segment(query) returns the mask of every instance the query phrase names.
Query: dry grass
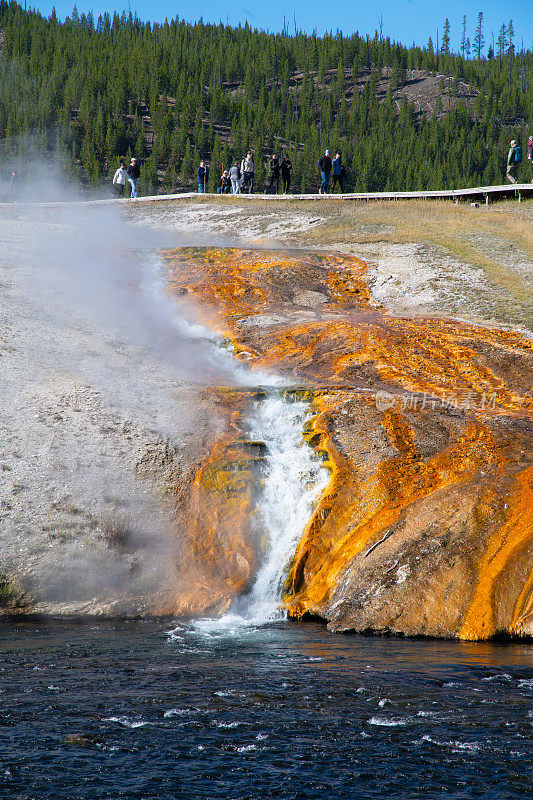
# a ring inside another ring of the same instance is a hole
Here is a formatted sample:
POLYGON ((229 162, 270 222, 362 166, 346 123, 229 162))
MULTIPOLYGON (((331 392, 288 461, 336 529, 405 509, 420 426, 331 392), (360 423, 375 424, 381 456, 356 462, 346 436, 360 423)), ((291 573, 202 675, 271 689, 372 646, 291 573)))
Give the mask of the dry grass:
MULTIPOLYGON (((246 201, 251 213, 256 214, 258 210, 308 213, 323 218, 323 222, 298 235, 298 244, 327 247, 332 244, 382 243, 403 244, 417 242, 429 243, 442 248, 457 259, 482 269, 491 283, 506 290, 522 305, 531 299, 531 288, 523 278, 498 259, 490 256, 491 241, 511 249, 525 260, 533 258, 533 199, 519 204, 515 201, 505 201, 489 206, 472 207, 469 203, 455 204, 451 202, 426 200, 374 201, 367 202, 328 200, 312 201, 273 201, 257 195, 253 200, 246 201)), ((239 198, 228 198, 230 203, 239 205, 239 198)), ((202 202, 210 202, 210 198, 202 198, 202 202)))
MULTIPOLYGON (((482 269, 492 283, 508 291, 518 302, 523 303, 531 299, 531 288, 525 280, 495 258, 487 254, 492 242, 496 242, 516 251, 517 246, 523 257, 533 259, 533 200, 521 204, 505 202, 496 207, 475 207, 436 201, 399 201, 393 202, 374 203, 353 213, 345 212, 352 221, 360 220, 364 224, 387 226, 389 230, 382 233, 378 240, 394 243, 427 242, 441 247, 460 260, 482 269)), ((373 241, 377 240, 379 236, 373 235, 373 241)))
POLYGON ((26 599, 19 589, 2 573, 0 573, 0 609, 7 611, 11 609, 22 609, 26 604, 26 599))
POLYGON ((113 516, 104 520, 102 526, 103 537, 108 547, 121 551, 128 550, 132 534, 132 528, 129 521, 113 516))

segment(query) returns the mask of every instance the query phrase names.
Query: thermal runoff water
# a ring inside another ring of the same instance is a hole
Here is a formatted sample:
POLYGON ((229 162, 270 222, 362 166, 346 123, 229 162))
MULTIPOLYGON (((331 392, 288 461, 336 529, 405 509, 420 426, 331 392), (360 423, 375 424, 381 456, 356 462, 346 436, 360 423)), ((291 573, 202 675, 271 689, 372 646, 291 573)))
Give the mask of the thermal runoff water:
POLYGON ((327 483, 328 475, 319 458, 303 437, 304 426, 311 414, 309 403, 298 400, 294 392, 279 387, 284 383, 278 376, 252 371, 235 359, 230 348, 224 346, 221 337, 190 319, 183 313, 184 309, 167 297, 164 290, 165 285, 160 261, 156 256, 146 261, 142 287, 147 297, 164 308, 179 336, 187 338, 201 349, 214 374, 222 375, 236 386, 248 387, 262 384, 261 399, 254 403, 248 418, 245 433, 249 440, 262 443, 265 448, 265 471, 257 512, 253 522, 257 537, 262 540, 260 565, 251 593, 235 601, 229 614, 216 621, 202 620, 199 624, 211 627, 238 624, 263 623, 283 616, 280 607, 281 596, 289 564, 312 513, 316 502, 327 483))
POLYGON ((309 403, 292 401, 290 393, 281 393, 257 402, 250 420, 249 437, 264 442, 266 449, 267 467, 260 499, 257 527, 265 540, 263 558, 250 594, 235 603, 235 608, 244 618, 259 622, 280 618, 280 601, 289 565, 298 543, 312 514, 316 502, 328 482, 328 473, 322 466, 319 458, 303 438, 303 427, 310 415, 309 403))

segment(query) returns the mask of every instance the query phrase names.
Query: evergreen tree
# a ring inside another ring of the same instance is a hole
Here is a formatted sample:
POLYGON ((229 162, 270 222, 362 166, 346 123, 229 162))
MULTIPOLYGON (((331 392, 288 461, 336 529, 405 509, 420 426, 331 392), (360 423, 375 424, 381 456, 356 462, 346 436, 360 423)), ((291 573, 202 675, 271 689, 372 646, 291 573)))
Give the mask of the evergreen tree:
POLYGON ((481 55, 484 47, 483 22, 484 17, 483 12, 480 11, 478 14, 478 22, 476 28, 474 40, 474 45, 478 60, 481 59, 481 55))
POLYGON ((514 45, 513 41, 514 37, 514 31, 513 20, 510 18, 507 30, 508 50, 508 54, 511 55, 514 50, 514 45))
POLYGON ((196 176, 196 172, 197 166, 194 152, 189 139, 187 137, 185 148, 184 158, 181 167, 181 174, 182 182, 188 184, 192 183, 196 176))
POLYGON ((500 63, 506 51, 507 35, 507 29, 505 23, 500 26, 499 35, 497 40, 498 50, 498 56, 500 63))
POLYGON ((461 44, 461 53, 463 60, 465 57, 466 47, 467 35, 466 37, 467 25, 467 18, 466 13, 463 17, 462 25, 461 44))
POLYGON ((441 48, 441 53, 444 55, 448 55, 450 52, 450 23, 448 18, 446 18, 444 23, 443 30, 443 34, 441 48))

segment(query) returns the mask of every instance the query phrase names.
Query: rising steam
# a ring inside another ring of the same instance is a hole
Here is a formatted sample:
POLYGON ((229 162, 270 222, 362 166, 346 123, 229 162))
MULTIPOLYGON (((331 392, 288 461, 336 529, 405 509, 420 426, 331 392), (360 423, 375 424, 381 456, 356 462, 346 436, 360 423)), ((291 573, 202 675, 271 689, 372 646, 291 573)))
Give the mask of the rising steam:
POLYGON ((33 180, 19 189, 19 198, 61 197, 61 204, 7 204, 0 206, 1 239, 0 272, 3 299, 0 323, 0 377, 3 397, 0 501, 3 509, 0 562, 36 598, 63 602, 84 601, 114 592, 148 593, 164 585, 176 543, 170 515, 148 483, 137 478, 134 467, 169 454, 186 463, 189 449, 198 449, 199 430, 216 431, 218 422, 198 400, 203 386, 243 382, 243 377, 190 319, 190 310, 166 297, 157 250, 185 243, 168 233, 156 233, 124 220, 120 205, 79 203, 79 196, 47 170, 43 178, 41 161, 26 171, 33 180))

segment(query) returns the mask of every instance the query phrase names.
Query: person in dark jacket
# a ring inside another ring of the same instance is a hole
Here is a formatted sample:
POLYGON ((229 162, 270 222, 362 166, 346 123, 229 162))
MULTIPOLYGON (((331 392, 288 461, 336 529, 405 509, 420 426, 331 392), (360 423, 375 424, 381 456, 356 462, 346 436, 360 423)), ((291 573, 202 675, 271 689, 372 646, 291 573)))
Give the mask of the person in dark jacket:
POLYGON ((217 189, 217 194, 229 194, 231 190, 231 181, 228 173, 225 169, 221 176, 218 188, 217 189))
POLYGON ((319 190, 319 194, 324 194, 328 192, 330 175, 332 168, 332 162, 330 150, 326 150, 324 155, 320 158, 319 163, 319 167, 321 172, 321 176, 322 182, 319 190))
POLYGON ((201 161, 197 171, 198 193, 205 193, 208 177, 208 169, 206 166, 204 161, 201 161))
POLYGON ((267 193, 273 193, 278 194, 279 190, 280 168, 280 163, 278 158, 275 154, 270 158, 269 173, 269 183, 267 189, 267 193))
POLYGON ((292 164, 287 154, 285 155, 281 162, 281 174, 283 187, 283 191, 285 194, 289 192, 291 179, 292 164))
POLYGON ((128 180, 130 184, 131 188, 131 195, 130 193, 131 200, 137 198, 137 186, 140 175, 140 168, 136 159, 132 158, 129 165, 127 169, 128 180))
POLYGON ((340 187, 340 192, 343 193, 344 191, 344 168, 342 162, 341 155, 337 152, 334 160, 333 158, 332 165, 332 182, 331 193, 333 193, 336 185, 338 183, 340 187))

